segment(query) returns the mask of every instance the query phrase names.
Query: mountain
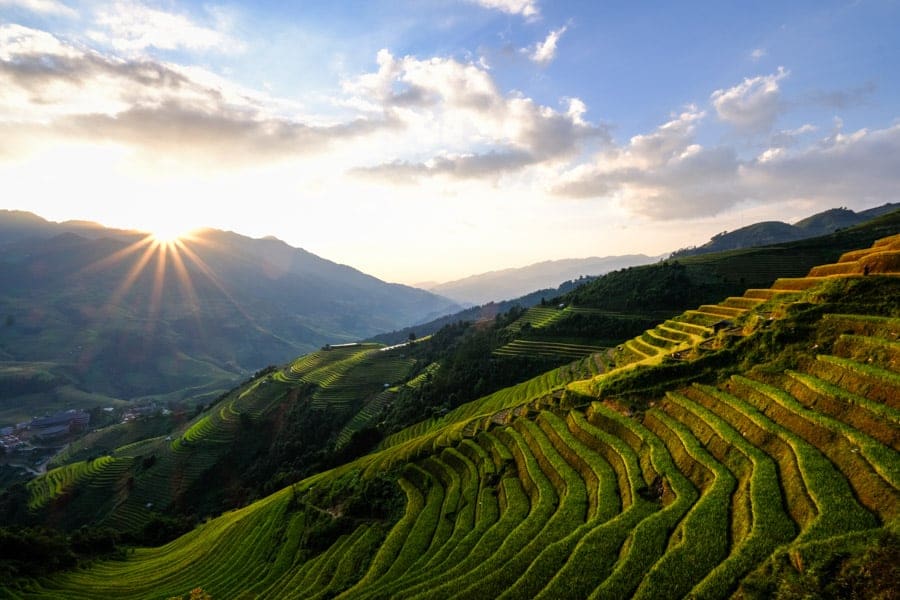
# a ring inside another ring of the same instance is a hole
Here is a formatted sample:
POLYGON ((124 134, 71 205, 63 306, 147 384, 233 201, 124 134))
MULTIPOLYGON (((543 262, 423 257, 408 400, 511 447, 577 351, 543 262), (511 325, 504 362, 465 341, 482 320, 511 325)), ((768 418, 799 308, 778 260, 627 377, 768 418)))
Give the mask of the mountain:
POLYGON ((396 344, 408 340, 411 334, 415 337, 427 336, 436 332, 448 325, 460 322, 470 322, 478 324, 483 324, 491 321, 515 309, 524 309, 536 306, 558 297, 583 285, 594 278, 588 277, 583 277, 576 280, 565 281, 556 288, 540 289, 513 299, 496 302, 489 302, 483 305, 470 307, 433 320, 374 336, 369 341, 388 344, 396 344))
POLYGON ((640 255, 630 255, 554 260, 536 263, 529 266, 492 271, 427 287, 430 291, 450 298, 458 302, 479 305, 494 301, 508 300, 520 297, 536 290, 555 288, 565 281, 576 279, 583 276, 597 276, 617 269, 654 262, 657 258, 640 255))
POLYGON ((657 360, 686 341, 706 339, 715 324, 762 302, 755 296, 740 298, 748 286, 756 296, 778 280, 787 283, 807 274, 816 265, 837 261, 842 254, 900 230, 899 211, 857 227, 789 244, 704 255, 621 270, 584 282, 572 282, 558 290, 562 297, 530 307, 495 303, 463 311, 426 339, 420 329, 414 344, 407 335, 375 336, 376 343, 347 344, 319 350, 278 369, 271 368, 203 408, 199 414, 180 413, 102 428, 69 445, 51 464, 62 468, 31 484, 36 491, 64 476, 78 479, 76 495, 48 493, 39 503, 57 527, 75 528, 100 522, 131 532, 142 529, 159 514, 187 513, 202 518, 277 489, 287 480, 295 481, 402 436, 402 428, 439 416, 485 396, 561 367, 567 378, 584 378, 646 359, 657 360), (98 484, 79 461, 100 455, 116 458, 100 473, 110 486, 98 484), (147 471, 138 457, 153 457, 154 469, 147 471), (160 480, 179 481, 178 486, 158 489, 160 480), (252 414, 252 420, 237 418, 240 413, 252 414), (66 511, 55 509, 64 502, 66 511))
POLYGON ((688 305, 712 302, 721 297, 739 293, 747 287, 767 287, 779 277, 800 276, 815 265, 835 260, 841 253, 892 233, 900 224, 900 211, 894 211, 858 225, 815 238, 720 252, 706 253, 616 270, 601 276, 567 281, 557 288, 538 290, 517 298, 468 308, 435 320, 371 337, 372 341, 388 344, 403 342, 411 334, 418 336, 428 335, 447 325, 461 321, 486 322, 516 307, 536 309, 554 317, 539 328, 525 330, 529 342, 536 338, 558 338, 564 342, 588 337, 590 343, 618 344, 617 339, 624 339, 651 326, 656 320, 674 315, 688 305))
POLYGON ((348 266, 337 264, 275 239, 253 239, 230 232, 203 229, 174 245, 159 244, 143 234, 78 222, 55 224, 27 213, 0 212, 0 362, 0 402, 0 421, 78 405, 77 395, 88 393, 102 395, 100 402, 153 395, 176 399, 199 394, 215 395, 248 373, 327 344, 359 339, 458 310, 456 303, 423 290, 384 282, 348 266))
MULTIPOLYGON (((900 388, 896 335, 900 322, 900 234, 895 224, 891 236, 843 254, 802 274, 681 312, 635 338, 446 411, 389 435, 371 452, 297 482, 240 509, 224 513, 165 546, 118 553, 110 535, 86 529, 55 541, 48 532, 6 531, 1 591, 13 598, 156 598, 208 593, 214 597, 609 598, 891 597, 900 582, 895 563, 900 542, 900 461, 896 426, 900 388), (72 550, 95 557, 81 568, 52 572, 73 563, 72 550)), ((180 490, 197 493, 223 487, 221 470, 191 489, 185 485, 217 452, 242 451, 252 455, 258 416, 281 403, 317 411, 322 419, 346 409, 351 387, 404 377, 390 350, 356 346, 323 350, 246 383, 171 436, 123 446, 95 460, 71 463, 23 488, 27 504, 53 521, 97 498, 112 505, 142 490, 120 517, 127 523, 180 490), (380 364, 378 377, 356 366, 370 360, 380 364), (181 466, 184 479, 154 470, 181 466)), ((398 401, 404 387, 427 387, 431 379, 427 371, 372 398, 384 408, 398 401)), ((540 327, 545 318, 529 310, 503 328, 540 327)))
POLYGON ((757 223, 729 232, 723 232, 716 235, 708 242, 701 246, 682 249, 671 254, 672 258, 789 242, 828 234, 838 230, 863 223, 896 210, 900 207, 900 203, 891 203, 859 212, 843 208, 831 209, 803 219, 792 225, 778 221, 769 221, 757 223))

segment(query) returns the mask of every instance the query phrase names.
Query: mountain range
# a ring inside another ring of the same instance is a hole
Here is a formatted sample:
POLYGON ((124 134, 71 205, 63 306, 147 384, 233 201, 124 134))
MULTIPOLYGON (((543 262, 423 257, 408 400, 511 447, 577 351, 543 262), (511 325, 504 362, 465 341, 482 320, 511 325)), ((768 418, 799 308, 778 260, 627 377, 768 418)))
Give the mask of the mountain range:
POLYGON ((720 232, 703 245, 680 249, 672 254, 672 258, 694 255, 795 241, 829 234, 838 230, 857 225, 899 209, 900 203, 889 203, 881 206, 857 212, 844 207, 831 209, 818 213, 792 224, 779 221, 768 221, 756 223, 730 232, 720 232))
POLYGON ((618 269, 655 262, 660 257, 652 257, 641 254, 565 259, 544 261, 523 267, 491 271, 443 283, 426 285, 426 289, 464 304, 482 305, 488 302, 514 299, 534 291, 557 287, 565 281, 577 279, 583 276, 598 276, 618 269))
MULTIPOLYGON (((441 283, 423 282, 417 286, 468 305, 482 305, 486 303, 513 300, 539 290, 553 289, 565 281, 599 276, 619 269, 653 263, 665 256, 652 257, 641 254, 549 260, 522 267, 495 270, 441 283)), ((722 232, 703 245, 680 249, 671 254, 673 258, 795 241, 829 234, 837 230, 860 224, 900 208, 900 204, 893 203, 857 212, 846 208, 830 209, 803 219, 793 224, 777 221, 760 222, 729 232, 722 232)))
POLYGON ((253 239, 231 232, 205 229, 172 244, 159 243, 144 233, 105 228, 88 222, 51 223, 29 213, 2 211, 0 219, 0 422, 6 409, 41 410, 38 401, 66 408, 99 398, 84 398, 86 392, 108 399, 130 399, 153 395, 176 399, 222 391, 248 373, 272 363, 280 363, 325 344, 354 340, 430 319, 460 309, 454 302, 423 290, 385 282, 345 265, 337 264, 273 238, 253 239))

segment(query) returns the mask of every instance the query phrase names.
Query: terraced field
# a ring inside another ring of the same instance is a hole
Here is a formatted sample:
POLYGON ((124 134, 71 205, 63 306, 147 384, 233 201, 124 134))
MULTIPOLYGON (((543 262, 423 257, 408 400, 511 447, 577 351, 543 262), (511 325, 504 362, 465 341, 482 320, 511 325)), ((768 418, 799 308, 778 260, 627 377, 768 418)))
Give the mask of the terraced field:
MULTIPOLYGON (((163 548, 138 550, 127 558, 4 589, 11 598, 166 598, 200 586, 217 598, 681 598, 772 597, 778 572, 811 578, 821 574, 816 565, 863 551, 882 538, 900 533, 900 272, 896 258, 900 235, 842 257, 840 268, 818 267, 807 278, 780 280, 768 291, 750 290, 742 297, 687 312, 622 345, 619 370, 592 376, 584 360, 463 406, 440 419, 414 426, 387 439, 378 451, 208 523, 163 548), (391 465, 404 465, 397 481, 406 497, 405 514, 387 531, 377 522, 362 522, 318 554, 301 551, 303 522, 310 512, 292 508, 291 496, 307 493, 350 471, 381 473, 391 465), (662 373, 663 357, 683 353, 685 363, 707 356, 734 356, 733 371, 742 360, 753 368, 688 385, 676 377, 661 395, 641 404, 588 395, 607 377, 630 373, 662 373)), ((200 419, 188 432, 205 440, 209 426, 200 419)))
POLYGON ((519 340, 515 340, 498 349, 493 353, 498 356, 540 356, 563 357, 573 360, 596 353, 601 353, 607 351, 604 347, 580 344, 563 343, 551 341, 519 340))
POLYGON ((88 462, 76 462, 54 470, 32 481, 29 487, 29 509, 49 511, 51 521, 59 526, 71 527, 96 521, 96 515, 104 515, 100 523, 125 531, 138 531, 157 513, 166 511, 186 493, 233 448, 242 431, 275 409, 293 390, 303 386, 315 386, 308 403, 315 409, 345 413, 348 421, 346 439, 367 423, 366 419, 377 413, 378 405, 389 400, 389 388, 407 377, 413 362, 397 351, 379 352, 382 346, 375 344, 355 344, 334 347, 304 356, 282 370, 260 378, 233 393, 192 420, 177 434, 159 436, 118 447, 105 456, 88 462), (54 502, 62 503, 66 510, 55 510, 54 502), (359 411, 358 418, 352 419, 354 410, 359 411))
MULTIPOLYGON (((338 434, 336 445, 337 449, 345 447, 355 433, 367 427, 375 425, 374 421, 392 401, 398 392, 401 386, 395 386, 387 388, 366 403, 363 407, 347 424, 338 434)), ((432 363, 421 373, 403 385, 412 389, 419 387, 438 367, 438 363, 432 363)))
POLYGON ((556 320, 564 316, 564 311, 558 308, 542 307, 539 306, 530 308, 518 319, 508 327, 512 331, 517 331, 526 326, 537 329, 547 326, 556 320))
POLYGON ((400 381, 408 375, 413 364, 413 359, 404 358, 394 353, 384 354, 379 352, 383 347, 377 344, 348 344, 328 348, 302 357, 275 376, 277 381, 289 383, 299 382, 317 385, 317 389, 313 395, 312 406, 317 409, 340 410, 350 410, 362 398, 366 398, 400 381))
POLYGON ((77 462, 60 467, 47 472, 45 476, 30 481, 27 486, 30 494, 29 508, 34 509, 42 506, 71 489, 79 482, 89 479, 94 479, 98 485, 114 480, 128 465, 130 461, 104 456, 93 460, 77 462))

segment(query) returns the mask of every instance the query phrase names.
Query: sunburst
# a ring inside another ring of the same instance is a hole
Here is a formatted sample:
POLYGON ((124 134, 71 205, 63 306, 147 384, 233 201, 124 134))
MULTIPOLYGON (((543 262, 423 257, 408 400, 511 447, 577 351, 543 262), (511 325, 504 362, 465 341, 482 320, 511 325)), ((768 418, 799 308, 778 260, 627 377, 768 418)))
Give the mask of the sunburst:
POLYGON ((174 224, 171 225, 161 224, 147 233, 153 241, 161 245, 170 246, 183 239, 191 237, 191 230, 179 226, 174 224))
MULTIPOLYGON (((144 274, 148 273, 151 278, 146 294, 142 300, 132 297, 128 302, 137 301, 144 305, 144 311, 138 309, 138 317, 146 320, 145 334, 148 340, 153 338, 164 303, 164 297, 173 292, 172 284, 178 288, 185 304, 199 326, 201 322, 200 315, 202 305, 192 275, 209 281, 241 315, 256 326, 256 322, 230 293, 214 271, 195 250, 204 247, 221 251, 225 249, 198 230, 191 232, 183 229, 161 227, 138 238, 128 245, 82 269, 74 278, 82 274, 124 267, 121 279, 96 314, 98 324, 114 320, 120 306, 144 274)), ((91 349, 85 346, 80 363, 89 362, 93 358, 91 349)))

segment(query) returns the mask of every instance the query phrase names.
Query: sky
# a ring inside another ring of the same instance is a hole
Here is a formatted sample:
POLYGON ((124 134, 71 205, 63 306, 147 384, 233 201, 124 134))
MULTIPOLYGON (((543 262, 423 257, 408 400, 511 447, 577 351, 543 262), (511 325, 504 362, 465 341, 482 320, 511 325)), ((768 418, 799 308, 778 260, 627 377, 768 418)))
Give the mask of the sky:
POLYGON ((644 2, 517 0, 402 0, 271 2, 0 0, 0 208, 29 210, 51 220, 86 219, 106 225, 169 233, 210 226, 260 238, 269 235, 389 281, 411 283, 448 281, 477 273, 553 259, 640 253, 657 255, 704 242, 714 234, 765 220, 792 221, 840 205, 857 210, 900 200, 900 1, 644 2))

